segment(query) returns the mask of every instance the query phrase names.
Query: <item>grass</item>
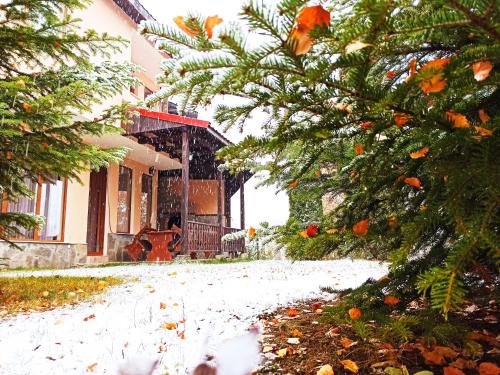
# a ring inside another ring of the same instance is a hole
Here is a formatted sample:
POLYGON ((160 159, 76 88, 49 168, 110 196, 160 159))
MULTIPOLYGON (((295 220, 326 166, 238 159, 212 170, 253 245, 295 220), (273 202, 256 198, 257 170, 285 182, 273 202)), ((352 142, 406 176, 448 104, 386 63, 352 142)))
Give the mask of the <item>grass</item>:
POLYGON ((42 277, 29 276, 31 277, 4 277, 0 278, 0 315, 7 315, 27 311, 41 311, 50 310, 60 306, 76 304, 90 299, 94 295, 104 292, 108 287, 121 284, 123 280, 118 278, 110 277, 99 278, 93 277, 46 276, 42 277))

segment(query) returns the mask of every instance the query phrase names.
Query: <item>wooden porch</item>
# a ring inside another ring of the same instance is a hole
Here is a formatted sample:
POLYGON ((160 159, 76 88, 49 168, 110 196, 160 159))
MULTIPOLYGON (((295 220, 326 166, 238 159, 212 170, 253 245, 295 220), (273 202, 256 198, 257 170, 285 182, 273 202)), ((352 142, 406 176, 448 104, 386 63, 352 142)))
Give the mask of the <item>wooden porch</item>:
POLYGON ((206 122, 189 116, 179 116, 178 114, 140 110, 140 116, 135 119, 133 124, 125 127, 126 136, 133 138, 139 143, 152 145, 157 152, 162 152, 181 162, 182 168, 178 169, 159 171, 157 229, 164 232, 178 226, 182 231, 179 254, 199 258, 210 258, 220 254, 235 256, 245 251, 245 243, 244 238, 227 242, 221 240, 224 235, 242 230, 245 226, 244 184, 251 176, 251 172, 245 171, 236 176, 220 169, 221 162, 214 157, 217 150, 231 143, 206 122), (240 228, 231 228, 231 197, 239 191, 240 195, 240 228), (205 197, 196 197, 197 189, 206 189, 205 197))

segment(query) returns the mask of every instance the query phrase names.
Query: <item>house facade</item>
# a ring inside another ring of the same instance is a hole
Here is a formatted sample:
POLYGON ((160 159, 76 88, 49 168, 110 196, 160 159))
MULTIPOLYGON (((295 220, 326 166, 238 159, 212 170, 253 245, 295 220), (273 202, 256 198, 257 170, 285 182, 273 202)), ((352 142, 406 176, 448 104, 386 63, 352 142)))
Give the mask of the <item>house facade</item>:
MULTIPOLYGON (((251 176, 248 172, 235 177, 219 170, 214 152, 231 143, 194 112, 180 114, 174 103, 164 102, 149 110, 141 109, 133 124, 125 125, 123 134, 112 134, 96 138, 86 138, 86 142, 105 147, 125 147, 129 150, 123 162, 99 170, 81 173, 81 182, 61 180, 54 183, 40 181, 32 186, 35 195, 33 199, 22 199, 17 202, 2 202, 3 212, 27 212, 44 216, 46 224, 40 231, 23 232, 23 238, 13 239, 23 250, 18 250, 0 241, 0 256, 9 267, 65 267, 75 265, 129 260, 125 247, 141 229, 147 227, 158 230, 170 229, 174 224, 182 229, 182 255, 195 255, 199 258, 227 252, 243 251, 243 243, 221 243, 221 236, 239 229, 231 228, 231 196, 239 191, 241 195, 240 224, 244 229, 244 183, 251 176)), ((96 108, 88 116, 92 118, 103 109, 122 100, 138 102, 159 89, 155 79, 166 56, 138 32, 140 21, 153 18, 136 0, 95 0, 74 16, 81 19, 81 27, 125 38, 129 43, 111 57, 117 61, 129 61, 141 67, 142 71, 135 73, 140 83, 96 108)))

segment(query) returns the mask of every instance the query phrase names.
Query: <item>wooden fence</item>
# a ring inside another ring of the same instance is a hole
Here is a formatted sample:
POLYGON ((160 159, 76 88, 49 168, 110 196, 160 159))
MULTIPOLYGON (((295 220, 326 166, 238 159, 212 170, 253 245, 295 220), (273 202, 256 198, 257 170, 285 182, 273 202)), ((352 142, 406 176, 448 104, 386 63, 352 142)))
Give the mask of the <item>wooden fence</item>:
MULTIPOLYGON (((221 243, 221 238, 219 234, 219 226, 217 225, 203 223, 191 221, 188 221, 189 241, 188 246, 189 252, 200 252, 206 255, 209 253, 212 255, 222 252, 242 252, 245 248, 245 240, 244 238, 232 241, 224 242, 221 243)), ((239 231, 239 229, 224 227, 222 235, 239 231)))

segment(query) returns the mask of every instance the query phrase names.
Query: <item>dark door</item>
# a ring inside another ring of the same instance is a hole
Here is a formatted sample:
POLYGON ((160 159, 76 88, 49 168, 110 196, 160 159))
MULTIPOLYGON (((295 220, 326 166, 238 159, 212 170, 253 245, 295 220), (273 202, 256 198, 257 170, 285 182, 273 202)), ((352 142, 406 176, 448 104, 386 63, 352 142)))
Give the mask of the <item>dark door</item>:
POLYGON ((105 212, 106 204, 107 170, 106 168, 101 168, 98 172, 92 171, 90 175, 89 205, 88 210, 87 239, 87 250, 89 255, 98 255, 103 253, 104 239, 105 212))

